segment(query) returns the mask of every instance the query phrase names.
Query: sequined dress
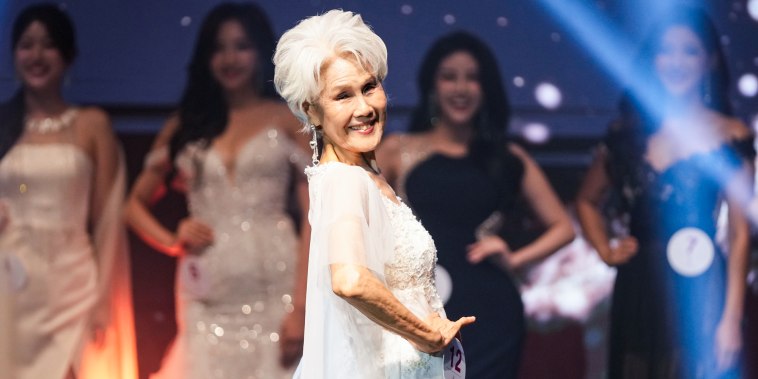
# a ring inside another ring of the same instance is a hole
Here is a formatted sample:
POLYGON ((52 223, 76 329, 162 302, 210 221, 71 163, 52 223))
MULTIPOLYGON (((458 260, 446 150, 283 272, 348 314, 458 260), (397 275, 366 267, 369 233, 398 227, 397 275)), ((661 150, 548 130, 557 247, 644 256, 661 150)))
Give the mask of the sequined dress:
POLYGON ((372 379, 377 378, 408 379, 443 378, 442 357, 429 355, 416 350, 406 340, 371 321, 354 307, 332 292, 329 264, 351 264, 364 266, 386 285, 399 301, 422 320, 433 312, 446 316, 434 285, 434 270, 436 259, 436 250, 429 234, 406 206, 398 199, 392 200, 381 193, 371 178, 362 168, 334 162, 308 168, 311 207, 309 217, 312 229, 306 308, 306 322, 304 355, 295 378, 339 378, 372 379))
POLYGON ((157 378, 206 379, 290 378, 292 373, 279 366, 279 330, 284 316, 293 309, 292 296, 296 259, 297 237, 293 221, 286 212, 289 189, 295 175, 300 175, 307 162, 306 156, 278 129, 270 128, 251 138, 236 156, 234 171, 229 171, 212 147, 204 148, 195 143, 187 145, 175 161, 186 187, 190 214, 213 229, 215 239, 213 245, 200 251, 193 251, 180 260, 177 270, 177 314, 178 334, 157 378))

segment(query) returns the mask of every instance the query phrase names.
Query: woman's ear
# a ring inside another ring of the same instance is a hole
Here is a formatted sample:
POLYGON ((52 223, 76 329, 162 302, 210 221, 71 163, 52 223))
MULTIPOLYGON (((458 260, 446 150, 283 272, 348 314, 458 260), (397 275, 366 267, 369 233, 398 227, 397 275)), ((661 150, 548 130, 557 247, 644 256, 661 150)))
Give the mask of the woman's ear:
POLYGON ((318 105, 307 102, 303 102, 302 107, 306 114, 308 118, 308 122, 312 125, 316 126, 320 126, 321 123, 318 110, 318 105))

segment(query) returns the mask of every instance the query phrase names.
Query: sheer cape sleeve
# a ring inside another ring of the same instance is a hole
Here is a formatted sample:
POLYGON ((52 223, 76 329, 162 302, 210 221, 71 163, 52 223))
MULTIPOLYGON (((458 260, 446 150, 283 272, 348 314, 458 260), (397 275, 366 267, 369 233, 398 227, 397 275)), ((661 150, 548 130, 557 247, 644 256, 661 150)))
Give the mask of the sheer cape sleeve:
POLYGON ((385 265, 392 260, 394 253, 394 244, 389 217, 381 199, 378 189, 363 169, 338 163, 330 163, 308 169, 310 200, 309 220, 312 226, 306 300, 306 319, 304 353, 299 369, 300 377, 319 378, 384 378, 381 362, 382 328, 332 292, 330 264, 349 264, 365 267, 384 283, 385 265))

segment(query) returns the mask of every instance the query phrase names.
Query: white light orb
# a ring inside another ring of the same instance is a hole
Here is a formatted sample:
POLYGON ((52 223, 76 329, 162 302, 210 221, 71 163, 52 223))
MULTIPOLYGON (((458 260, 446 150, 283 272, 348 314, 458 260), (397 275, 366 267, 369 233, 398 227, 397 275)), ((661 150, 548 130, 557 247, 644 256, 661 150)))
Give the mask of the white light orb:
POLYGON ((502 16, 500 17, 498 17, 496 21, 497 25, 501 27, 506 27, 508 24, 508 20, 506 17, 502 16))
POLYGON ((561 105, 562 101, 562 95, 560 90, 554 85, 550 83, 545 82, 538 84, 535 90, 535 97, 539 104, 548 109, 556 109, 561 105))
POLYGON ((533 122, 535 123, 529 123, 523 126, 521 131, 523 138, 531 143, 536 144, 543 144, 547 142, 550 138, 550 129, 545 125, 541 123, 533 122))
POLYGON ((446 24, 451 25, 455 23, 456 21, 456 19, 454 15, 450 14, 446 14, 443 18, 443 20, 446 24))
POLYGON ((754 97, 758 92, 758 77, 750 72, 746 74, 742 75, 738 81, 738 87, 739 91, 743 96, 748 97, 754 97))
POLYGON ((401 13, 405 15, 409 15, 412 14, 413 10, 413 8, 412 6, 408 4, 405 4, 401 6, 401 13))
POLYGON ((758 21, 758 0, 748 0, 747 5, 747 10, 749 15, 756 21, 758 21))
POLYGON ((192 21, 191 17, 187 16, 185 16, 181 18, 180 22, 181 26, 182 26, 186 27, 190 25, 192 21))
POLYGON ((523 77, 519 76, 515 76, 517 77, 514 77, 513 82, 516 87, 522 87, 525 85, 525 81, 523 77))

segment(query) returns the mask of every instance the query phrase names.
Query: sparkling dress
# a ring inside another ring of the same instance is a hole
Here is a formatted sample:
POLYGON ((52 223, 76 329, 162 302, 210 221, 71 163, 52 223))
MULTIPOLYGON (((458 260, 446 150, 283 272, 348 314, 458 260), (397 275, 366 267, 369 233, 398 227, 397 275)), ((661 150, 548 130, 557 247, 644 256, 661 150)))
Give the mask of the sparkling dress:
POLYGON ((74 126, 69 126, 50 138, 41 138, 37 133, 26 132, 0 161, 0 220, 0 282, 0 330, 4 341, 11 341, 12 355, 0 361, 0 377, 11 379, 63 378, 72 370, 78 378, 136 378, 136 363, 128 259, 120 210, 123 204, 124 172, 122 161, 102 208, 102 214, 90 220, 90 205, 94 183, 95 163, 83 149, 74 143, 74 126), (102 345, 91 344, 92 322, 97 322, 103 333, 102 345))
POLYGON ((714 346, 715 331, 724 308, 727 275, 728 251, 720 247, 716 240, 717 219, 723 194, 723 183, 729 182, 742 168, 743 162, 740 156, 755 156, 751 139, 725 144, 711 151, 699 153, 675 162, 661 172, 644 162, 628 164, 629 137, 621 131, 611 131, 605 140, 608 153, 608 173, 630 216, 629 231, 639 242, 638 254, 619 267, 612 297, 609 378, 725 378, 740 377, 737 372, 716 373, 714 346), (673 243, 678 236, 688 236, 688 244, 679 246, 673 243), (709 247, 710 255, 700 255, 698 245, 709 247), (691 262, 674 259, 680 255, 691 262))
POLYGON ((437 251, 430 236, 408 208, 398 198, 397 203, 382 194, 369 175, 360 167, 331 162, 306 169, 309 180, 311 206, 309 216, 312 228, 306 307, 306 321, 304 355, 295 377, 304 379, 317 378, 339 378, 372 379, 376 378, 409 379, 443 379, 443 361, 441 356, 434 356, 417 351, 404 339, 373 322, 346 301, 332 292, 329 264, 351 264, 364 266, 383 282, 399 301, 422 320, 433 312, 446 316, 434 285, 434 271, 437 251))
MULTIPOLYGON (((251 138, 236 156, 234 172, 229 172, 213 148, 203 148, 197 143, 188 144, 177 156, 176 164, 187 191, 190 214, 213 229, 215 240, 212 245, 200 251, 193 251, 180 259, 177 270, 177 292, 176 296, 178 335, 156 378, 187 379, 215 379, 290 378, 293 372, 279 366, 279 330, 284 316, 293 310, 292 299, 298 240, 293 221, 286 211, 289 190, 296 175, 300 175, 308 160, 292 141, 276 128, 269 128, 251 138)), ((157 154, 147 159, 147 164, 166 164, 166 150, 156 150, 157 154)))

